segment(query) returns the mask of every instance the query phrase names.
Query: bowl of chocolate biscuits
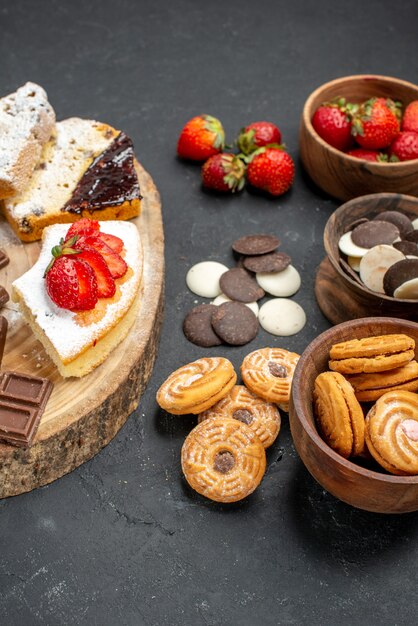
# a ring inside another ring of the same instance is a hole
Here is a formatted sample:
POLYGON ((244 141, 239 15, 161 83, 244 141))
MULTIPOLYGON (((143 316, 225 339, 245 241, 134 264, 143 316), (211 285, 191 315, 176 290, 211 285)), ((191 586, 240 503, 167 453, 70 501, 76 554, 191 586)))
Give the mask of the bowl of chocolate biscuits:
POLYGON ((297 364, 293 379, 289 412, 291 432, 296 449, 309 472, 331 494, 354 507, 380 513, 400 513, 418 510, 418 323, 394 318, 374 317, 348 321, 335 326, 318 336, 306 349, 297 364))
MULTIPOLYGON (((335 280, 335 288, 341 297, 335 297, 335 307, 345 307, 345 319, 374 315, 394 317, 418 321, 418 198, 401 194, 379 193, 358 197, 343 204, 330 217, 324 229, 324 245, 335 280)), ((317 297, 320 304, 324 299, 317 281, 317 297)), ((329 307, 331 292, 327 298, 329 307)))

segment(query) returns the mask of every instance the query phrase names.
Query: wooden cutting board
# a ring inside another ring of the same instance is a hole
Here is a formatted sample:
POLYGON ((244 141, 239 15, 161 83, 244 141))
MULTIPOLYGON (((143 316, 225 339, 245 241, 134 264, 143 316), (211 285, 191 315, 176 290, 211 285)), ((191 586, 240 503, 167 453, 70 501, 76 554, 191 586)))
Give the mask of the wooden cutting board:
MULTIPOLYGON (((20 448, 0 443, 0 498, 26 492, 51 482, 74 469, 93 456, 114 437, 137 406, 151 373, 157 350, 163 311, 164 263, 164 239, 159 194, 149 174, 140 166, 139 179, 143 197, 141 215, 133 220, 141 235, 144 251, 144 268, 140 310, 136 321, 125 340, 117 347, 103 364, 83 378, 62 378, 42 347, 17 311, 17 305, 9 301, 1 313, 7 317, 9 326, 2 366, 2 370, 13 370, 49 378, 55 385, 31 448, 20 448)), ((17 239, 6 221, 0 221, 0 246, 10 256, 10 263, 0 271, 0 282, 10 294, 12 282, 30 268, 37 259, 40 248, 39 242, 24 244, 17 239)))

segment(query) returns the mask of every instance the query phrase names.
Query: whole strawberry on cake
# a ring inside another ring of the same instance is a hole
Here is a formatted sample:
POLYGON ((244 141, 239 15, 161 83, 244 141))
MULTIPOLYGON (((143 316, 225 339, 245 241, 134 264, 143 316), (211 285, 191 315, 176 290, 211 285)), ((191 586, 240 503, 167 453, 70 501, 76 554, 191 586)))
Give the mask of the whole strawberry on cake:
POLYGON ((113 349, 124 339, 134 322, 140 306, 139 292, 141 283, 143 262, 142 246, 137 227, 132 223, 124 221, 112 221, 100 222, 83 218, 73 224, 56 224, 43 229, 43 243, 39 258, 32 268, 14 282, 12 286, 12 299, 17 302, 24 317, 63 377, 80 377, 87 374, 103 362, 113 349))

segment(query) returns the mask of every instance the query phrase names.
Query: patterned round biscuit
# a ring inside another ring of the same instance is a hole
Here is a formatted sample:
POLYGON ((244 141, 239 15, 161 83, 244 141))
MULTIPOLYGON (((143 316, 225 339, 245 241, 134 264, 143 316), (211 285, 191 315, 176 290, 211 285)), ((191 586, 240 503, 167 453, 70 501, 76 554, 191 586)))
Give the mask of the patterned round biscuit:
POLYGON ((388 370, 403 366, 414 358, 415 341, 406 335, 402 334, 390 334, 386 335, 376 336, 352 340, 335 344, 330 349, 329 369, 340 372, 344 374, 353 374, 377 372, 388 370))
POLYGON ((386 372, 353 375, 346 377, 353 387, 357 398, 361 402, 370 402, 375 401, 387 392, 397 390, 418 391, 418 365, 417 361, 413 360, 403 366, 386 372))
POLYGON ((364 417, 362 409, 355 396, 353 388, 343 376, 336 372, 322 372, 315 380, 313 396, 317 423, 322 436, 328 445, 342 456, 347 458, 361 454, 364 448, 364 417))
POLYGON ((241 366, 241 373, 244 384, 254 393, 269 402, 273 402, 279 404, 285 404, 289 403, 291 385, 295 368, 301 355, 278 348, 268 348, 268 347, 252 352, 246 356, 241 366))
POLYGON ((367 446, 371 454, 380 465, 390 473, 398 475, 418 475, 418 395, 408 391, 392 391, 381 396, 367 414, 365 433, 367 446))
POLYGON ((223 357, 209 357, 199 359, 181 367, 171 374, 158 390, 156 398, 159 406, 170 413, 180 415, 190 413, 197 414, 209 408, 224 396, 234 386, 237 377, 231 362, 223 357))
POLYGON ((235 419, 248 425, 255 433, 259 438, 265 448, 270 447, 277 437, 279 432, 281 423, 280 412, 274 404, 265 401, 254 394, 243 385, 235 385, 227 395, 209 409, 198 416, 199 423, 207 419, 217 418, 224 419, 235 419))
POLYGON ((181 453, 181 462, 184 475, 190 486, 200 494, 218 502, 226 503, 239 501, 253 492, 260 483, 266 469, 266 457, 265 450, 260 440, 251 428, 245 424, 235 419, 221 418, 212 418, 201 422, 189 433, 183 445, 181 453))

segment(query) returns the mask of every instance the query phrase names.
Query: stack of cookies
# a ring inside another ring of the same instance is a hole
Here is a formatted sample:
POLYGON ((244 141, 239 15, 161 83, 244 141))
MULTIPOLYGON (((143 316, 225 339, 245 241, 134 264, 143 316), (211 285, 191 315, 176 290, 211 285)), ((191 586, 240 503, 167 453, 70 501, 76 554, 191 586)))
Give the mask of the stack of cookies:
POLYGON ((357 339, 334 344, 330 351, 329 367, 331 371, 324 372, 317 376, 314 387, 314 409, 319 430, 327 444, 345 458, 371 455, 380 466, 390 473, 398 475, 418 475, 418 364, 415 358, 415 341, 405 334, 392 334, 357 339))
POLYGON ((236 385, 237 375, 231 362, 223 357, 206 357, 181 367, 170 375, 157 392, 157 403, 165 410, 174 414, 198 414, 198 424, 190 433, 184 443, 181 456, 182 468, 187 482, 199 493, 217 502, 234 502, 242 499, 254 491, 261 481, 266 467, 265 449, 272 445, 279 433, 281 421, 278 405, 287 410, 293 376, 300 355, 278 348, 264 348, 253 352, 246 356, 241 366, 243 385, 236 385))

